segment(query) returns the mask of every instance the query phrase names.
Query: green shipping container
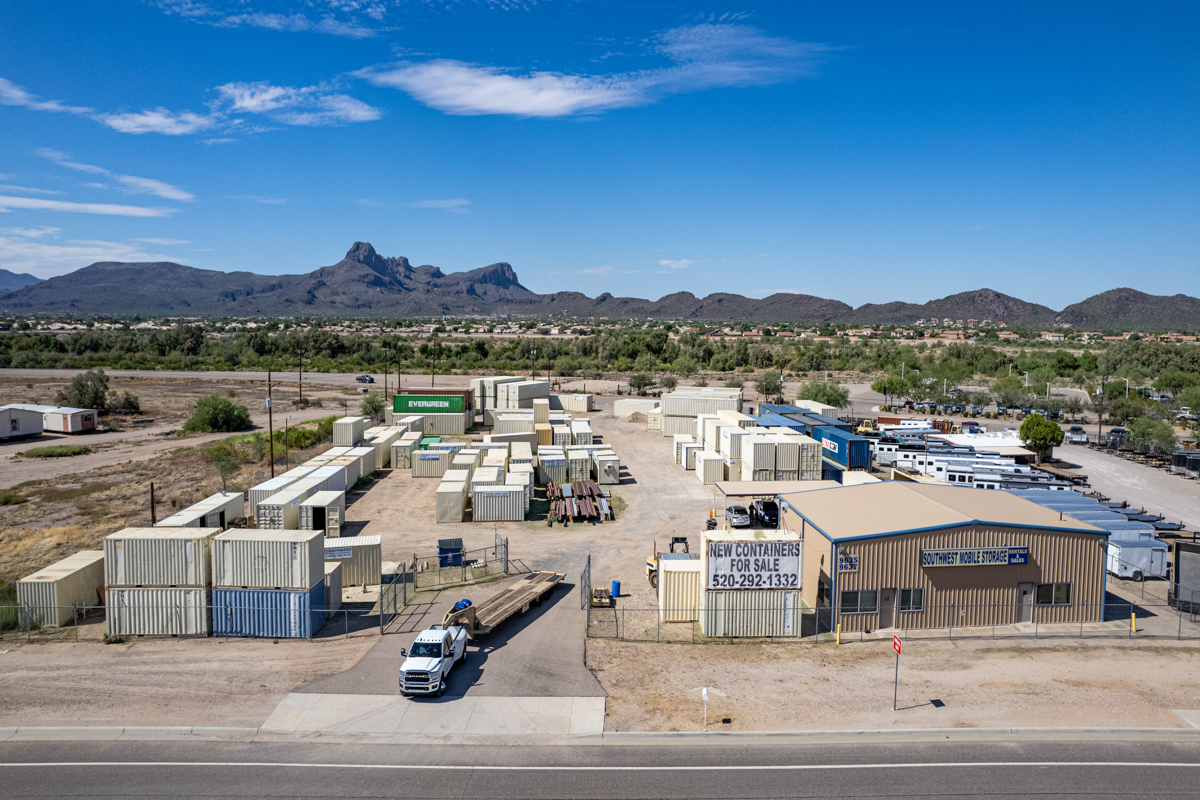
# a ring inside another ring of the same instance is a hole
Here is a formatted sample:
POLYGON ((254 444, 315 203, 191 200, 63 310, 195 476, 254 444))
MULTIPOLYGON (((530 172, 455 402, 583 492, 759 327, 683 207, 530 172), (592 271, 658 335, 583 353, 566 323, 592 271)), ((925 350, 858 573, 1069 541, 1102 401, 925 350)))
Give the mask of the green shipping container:
POLYGON ((400 394, 394 396, 394 414, 451 413, 460 414, 465 411, 463 395, 412 395, 400 394))
POLYGON ((425 437, 421 439, 420 446, 420 450, 428 450, 431 445, 441 443, 441 437, 425 437))

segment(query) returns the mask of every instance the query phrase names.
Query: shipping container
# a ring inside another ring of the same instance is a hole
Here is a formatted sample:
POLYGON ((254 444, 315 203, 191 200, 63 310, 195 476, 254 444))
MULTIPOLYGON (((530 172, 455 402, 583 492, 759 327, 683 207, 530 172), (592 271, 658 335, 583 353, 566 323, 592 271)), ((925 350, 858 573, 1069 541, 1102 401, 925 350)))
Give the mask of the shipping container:
POLYGON ((208 635, 211 630, 211 617, 210 610, 211 590, 207 588, 117 588, 109 587, 106 591, 105 605, 106 633, 118 636, 155 636, 208 635))
POLYGON ((323 580, 309 590, 278 590, 217 588, 212 592, 213 635, 217 637, 296 638, 311 639, 327 621, 326 588, 323 580))
POLYGON ((660 427, 661 433, 665 436, 673 436, 677 434, 686 434, 695 437, 695 417, 687 416, 674 416, 663 414, 660 417, 660 427))
POLYGON ((477 466, 478 459, 478 455, 470 455, 460 452, 455 455, 447 472, 462 472, 465 476, 463 480, 469 481, 473 473, 477 466))
POLYGON ((510 486, 519 486, 522 490, 524 498, 524 512, 528 514, 531 497, 531 485, 528 480, 533 476, 526 473, 512 473, 507 476, 505 480, 505 485, 510 486))
POLYGON ((477 468, 470 481, 472 491, 477 487, 492 486, 498 485, 502 483, 504 479, 503 471, 499 467, 485 465, 477 468))
POLYGON ((537 438, 537 444, 539 448, 546 446, 550 446, 554 445, 553 428, 549 423, 539 423, 535 425, 535 434, 537 438))
POLYGON ((593 443, 593 433, 589 420, 579 419, 572 422, 571 426, 572 436, 576 445, 589 445, 593 443))
POLYGON ((689 434, 674 434, 673 439, 674 459, 676 463, 682 465, 683 461, 683 452, 682 448, 684 444, 691 444, 695 443, 694 437, 689 434))
MULTIPOLYGON (((457 408, 447 409, 443 406, 427 409, 416 407, 410 413, 454 413, 469 412, 473 414, 474 409, 473 394, 470 388, 442 387, 401 387, 396 396, 396 400, 402 400, 407 397, 412 398, 418 398, 422 397, 441 400, 451 397, 459 398, 459 404, 457 408)), ((408 413, 399 405, 393 404, 396 413, 408 413)))
POLYGON ((520 521, 524 519, 525 499, 525 489, 520 486, 501 485, 481 487, 473 486, 472 508, 473 522, 520 521))
POLYGON ((743 480, 742 475, 742 460, 739 458, 735 459, 727 456, 723 456, 723 461, 725 468, 724 480, 731 482, 740 482, 743 480))
POLYGON ((753 434, 743 443, 742 456, 744 462, 748 463, 755 473, 762 471, 773 472, 775 468, 775 437, 770 434, 753 434))
POLYGON ((728 410, 720 410, 716 412, 719 419, 725 424, 743 428, 753 427, 755 425, 753 418, 741 412, 728 410))
POLYGON ((647 421, 647 430, 654 431, 662 431, 662 415, 660 409, 654 409, 646 413, 647 421))
POLYGON ((548 423, 550 418, 550 402, 548 398, 537 398, 532 402, 533 416, 533 423, 548 423))
POLYGON ((871 465, 870 441, 855 434, 828 427, 817 427, 813 436, 821 441, 825 457, 848 469, 870 469, 871 465))
POLYGON ((656 582, 656 588, 661 622, 691 622, 698 619, 702 583, 701 566, 698 554, 684 553, 663 553, 658 556, 656 582))
POLYGON ((681 445, 681 457, 680 455, 681 465, 686 470, 692 470, 696 468, 696 455, 704 450, 703 445, 696 443, 686 444, 681 445))
POLYGON ((374 470, 380 470, 390 466, 391 446, 401 435, 401 429, 388 427, 368 439, 366 444, 375 449, 375 459, 374 470))
POLYGON ((568 480, 568 466, 564 451, 548 449, 538 454, 538 483, 544 485, 551 482, 560 483, 568 480))
POLYGON ((614 455, 605 455, 595 454, 594 459, 596 466, 596 482, 600 485, 615 485, 620 483, 620 461, 618 457, 614 455))
POLYGON ((354 447, 363 439, 367 421, 364 417, 345 417, 334 421, 333 426, 333 446, 338 447, 354 447))
POLYGON ((568 481, 575 481, 590 480, 592 471, 592 460, 590 454, 586 451, 580 451, 574 450, 566 452, 568 472, 568 481))
POLYGON ((465 412, 457 414, 452 413, 440 414, 426 414, 423 419, 424 425, 423 432, 426 436, 431 435, 464 435, 472 425, 471 412, 465 412))
POLYGON ((465 507, 467 492, 467 483, 462 481, 452 482, 443 480, 436 490, 435 497, 435 523, 458 523, 463 521, 465 513, 465 507))
POLYGON ((589 394, 558 394, 551 397, 557 399, 561 410, 577 413, 590 413, 593 409, 593 396, 589 394))
POLYGON ((339 561, 342 565, 342 587, 359 586, 365 591, 367 587, 380 585, 382 577, 381 537, 377 535, 328 539, 324 540, 324 562, 339 561))
POLYGON ((19 620, 23 625, 40 626, 62 626, 74 620, 76 607, 92 607, 100 604, 99 591, 105 586, 104 555, 103 550, 87 550, 78 552, 19 580, 16 597, 20 612, 19 620))
POLYGON ((256 510, 257 528, 264 530, 299 530, 299 507, 301 503, 322 489, 323 482, 319 479, 306 477, 294 483, 289 487, 259 503, 256 510))
MULTIPOLYGON (((796 441, 791 437, 777 434, 774 438, 775 444, 775 468, 777 473, 788 471, 798 471, 800 460, 800 442, 796 441)), ((783 479, 777 476, 777 480, 783 479)))
POLYGON ((158 522, 156 527, 193 527, 226 529, 234 520, 244 516, 244 495, 240 492, 221 492, 184 509, 158 522))
POLYGON ((431 394, 410 394, 406 389, 404 393, 395 395, 393 399, 393 414, 420 414, 424 415, 436 413, 445 414, 461 414, 467 411, 471 403, 464 395, 447 393, 431 394))
POLYGON ((354 486, 362 475, 361 471, 362 461, 360 457, 345 455, 336 458, 329 464, 332 466, 339 466, 343 468, 345 472, 345 478, 348 491, 352 490, 354 486))
POLYGON ((703 413, 715 413, 720 410, 740 411, 742 402, 742 390, 705 387, 705 388, 676 390, 661 396, 661 408, 665 417, 694 417, 703 413))
POLYGON ((325 491, 314 494, 300 504, 299 529, 321 531, 328 537, 339 537, 345 518, 345 493, 341 491, 325 491))
POLYGON ((750 434, 740 427, 722 427, 721 434, 720 452, 726 457, 738 460, 742 459, 742 450, 744 441, 750 434))
POLYGON ((348 456, 360 459, 360 477, 371 474, 375 471, 376 455, 374 448, 367 446, 352 448, 348 456))
POLYGON ((526 464, 532 466, 533 462, 533 451, 531 445, 526 442, 512 442, 510 445, 510 450, 509 465, 526 464))
POLYGON ((221 588, 289 589, 310 589, 322 580, 324 535, 319 531, 279 530, 230 530, 212 540, 213 585, 221 588))
POLYGON ((216 528, 128 528, 104 537, 104 584, 109 587, 202 587, 211 583, 210 550, 212 539, 222 531, 216 528))
POLYGON ((257 520, 257 505, 264 500, 285 489, 298 479, 279 476, 252 487, 249 491, 249 505, 247 511, 247 517, 257 520))
POLYGON ((325 562, 324 567, 325 576, 324 581, 326 610, 330 615, 340 609, 342 604, 342 588, 341 573, 342 569, 341 562, 325 562))
POLYGON ((533 400, 539 398, 548 398, 550 394, 550 386, 548 381, 542 380, 525 380, 504 384, 497 386, 497 407, 510 409, 527 408, 532 408, 533 400))
POLYGON ((709 637, 799 637, 801 630, 801 616, 803 605, 800 590, 771 589, 767 590, 709 590, 701 592, 700 626, 702 633, 709 637))
POLYGON ((696 474, 701 483, 705 485, 712 485, 723 479, 724 471, 724 466, 722 458, 719 454, 711 450, 705 450, 696 454, 695 461, 696 474))
POLYGON ((411 433, 422 434, 424 431, 424 419, 423 415, 409 415, 396 420, 393 424, 406 426, 406 433, 411 433))
POLYGON ((532 433, 535 429, 535 416, 526 414, 503 413, 496 417, 494 427, 497 434, 525 433, 532 433))
POLYGON ((344 467, 331 464, 324 466, 318 467, 311 472, 308 477, 315 479, 319 479, 323 481, 324 491, 336 491, 345 492, 348 488, 346 478, 346 471, 344 467))
POLYGON ((572 434, 569 426, 564 424, 552 425, 553 433, 553 441, 554 445, 562 447, 570 446, 574 443, 572 434))
POLYGON ((411 469, 411 458, 413 453, 419 449, 420 441, 419 434, 407 434, 397 442, 392 444, 392 463, 394 469, 411 469))
POLYGON ((455 455, 454 451, 446 450, 436 451, 418 451, 412 455, 412 478, 440 478, 449 468, 455 455))
POLYGON ((636 413, 640 413, 645 415, 652 411, 660 408, 660 401, 656 399, 628 398, 615 400, 614 407, 614 416, 620 418, 628 417, 636 413))

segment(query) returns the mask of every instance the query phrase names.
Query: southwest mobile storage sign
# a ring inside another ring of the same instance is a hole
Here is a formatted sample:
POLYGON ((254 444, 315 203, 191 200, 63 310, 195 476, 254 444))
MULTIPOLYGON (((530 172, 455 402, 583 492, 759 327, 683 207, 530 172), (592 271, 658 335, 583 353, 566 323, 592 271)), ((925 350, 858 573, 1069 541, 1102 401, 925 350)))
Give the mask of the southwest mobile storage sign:
POLYGON ((1010 547, 945 549, 921 550, 921 568, 971 566, 1002 566, 1027 564, 1029 559, 1029 548, 1025 546, 1010 547))
POLYGON ((735 542, 711 541, 707 543, 708 589, 798 589, 800 585, 801 553, 801 541, 769 541, 735 542))

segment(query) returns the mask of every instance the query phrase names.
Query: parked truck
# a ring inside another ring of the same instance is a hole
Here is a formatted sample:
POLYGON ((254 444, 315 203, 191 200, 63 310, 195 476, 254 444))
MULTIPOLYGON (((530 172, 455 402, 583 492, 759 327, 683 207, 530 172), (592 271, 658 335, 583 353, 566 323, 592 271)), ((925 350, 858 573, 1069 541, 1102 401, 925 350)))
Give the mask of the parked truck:
POLYGON ((486 634, 509 617, 538 604, 565 578, 565 574, 543 571, 528 575, 476 606, 468 600, 461 600, 446 612, 442 624, 433 626, 418 634, 410 651, 400 651, 405 658, 399 673, 399 688, 402 695, 444 695, 448 677, 455 664, 465 661, 467 641, 486 634))

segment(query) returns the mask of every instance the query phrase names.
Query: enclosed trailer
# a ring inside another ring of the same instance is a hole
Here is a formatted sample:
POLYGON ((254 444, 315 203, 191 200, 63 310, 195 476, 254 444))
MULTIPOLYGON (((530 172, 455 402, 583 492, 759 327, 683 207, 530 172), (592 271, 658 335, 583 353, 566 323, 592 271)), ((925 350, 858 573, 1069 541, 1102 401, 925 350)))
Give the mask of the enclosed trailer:
POLYGON ((1147 578, 1167 578, 1167 544, 1156 540, 1139 540, 1137 541, 1109 541, 1107 547, 1107 569, 1109 573, 1118 577, 1141 581, 1147 578))

